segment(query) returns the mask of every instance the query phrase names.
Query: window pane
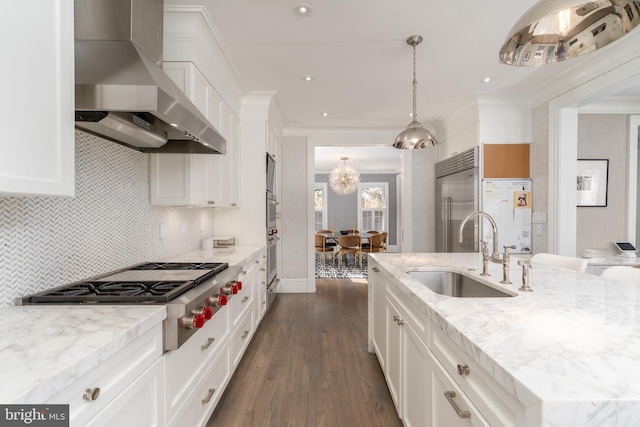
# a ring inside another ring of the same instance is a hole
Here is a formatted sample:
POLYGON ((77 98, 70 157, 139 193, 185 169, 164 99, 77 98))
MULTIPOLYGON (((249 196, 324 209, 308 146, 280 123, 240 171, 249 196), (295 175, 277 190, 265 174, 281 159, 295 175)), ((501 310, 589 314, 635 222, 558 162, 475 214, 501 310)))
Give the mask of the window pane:
POLYGON ((315 211, 315 231, 323 229, 323 211, 315 211))
POLYGON ((373 229, 380 231, 384 231, 384 213, 382 210, 373 211, 375 216, 374 219, 374 225, 373 229))
POLYGON ((370 211, 362 211, 362 227, 363 231, 370 230, 372 230, 372 212, 370 211))
POLYGON ((324 193, 323 188, 315 188, 314 200, 315 206, 316 209, 320 208, 321 209, 323 207, 324 203, 324 193))
POLYGON ((362 208, 367 209, 379 209, 384 207, 383 192, 383 187, 366 187, 362 189, 362 208))

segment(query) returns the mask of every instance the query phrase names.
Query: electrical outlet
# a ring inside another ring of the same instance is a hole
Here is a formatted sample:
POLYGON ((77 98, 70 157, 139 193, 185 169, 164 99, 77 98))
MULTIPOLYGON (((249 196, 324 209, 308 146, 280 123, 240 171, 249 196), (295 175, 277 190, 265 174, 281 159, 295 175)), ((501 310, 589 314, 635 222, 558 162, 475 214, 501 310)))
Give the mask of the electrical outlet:
POLYGON ((165 223, 160 223, 159 230, 160 235, 160 239, 165 239, 167 236, 167 227, 165 223))
POLYGON ((537 237, 538 236, 542 236, 543 232, 543 228, 541 224, 536 224, 535 228, 537 237))
POLYGON ((205 221, 203 220, 199 220, 199 230, 202 234, 204 232, 205 228, 205 221))
POLYGON ((182 235, 186 235, 188 232, 188 223, 186 222, 182 222, 182 235))

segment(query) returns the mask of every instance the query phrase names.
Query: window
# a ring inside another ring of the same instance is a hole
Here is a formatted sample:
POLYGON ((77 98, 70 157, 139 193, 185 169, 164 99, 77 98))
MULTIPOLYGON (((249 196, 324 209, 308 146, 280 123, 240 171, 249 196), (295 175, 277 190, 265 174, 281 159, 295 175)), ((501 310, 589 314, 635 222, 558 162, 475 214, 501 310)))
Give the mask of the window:
POLYGON ((360 183, 358 190, 358 217, 359 221, 358 226, 360 230, 365 231, 372 230, 383 231, 387 231, 388 227, 388 196, 388 183, 360 183))
POLYGON ((315 186, 314 196, 315 218, 315 230, 327 229, 327 183, 316 183, 315 186))

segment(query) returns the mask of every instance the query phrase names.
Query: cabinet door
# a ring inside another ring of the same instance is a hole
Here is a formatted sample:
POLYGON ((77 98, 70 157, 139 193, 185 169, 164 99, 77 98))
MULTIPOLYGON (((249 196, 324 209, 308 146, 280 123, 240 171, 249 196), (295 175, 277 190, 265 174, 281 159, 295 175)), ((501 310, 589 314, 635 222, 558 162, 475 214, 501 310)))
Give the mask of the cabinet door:
POLYGON ((150 181, 151 205, 183 206, 188 205, 206 205, 206 159, 199 155, 187 154, 150 154, 150 171, 151 177, 150 181))
POLYGON ((386 371, 385 371, 387 382, 391 396, 400 417, 402 417, 401 409, 399 405, 399 401, 400 395, 399 391, 401 372, 401 353, 402 337, 400 328, 397 320, 399 317, 399 312, 387 299, 385 320, 386 324, 386 354, 385 361, 386 371))
POLYGON ((137 378, 119 395, 114 399, 99 413, 86 424, 87 427, 118 426, 123 427, 147 427, 164 426, 163 381, 163 372, 162 359, 158 359, 153 365, 137 378))
MULTIPOLYGON (((429 417, 430 387, 429 352, 427 346, 423 343, 410 325, 406 322, 402 327, 402 366, 401 395, 402 417, 406 427, 422 427, 427 425, 429 417)), ((449 426, 449 424, 438 424, 438 426, 449 426)))
POLYGON ((5 101, 0 106, 0 116, 7 125, 3 126, 2 151, 0 158, 0 194, 59 195, 74 196, 74 148, 75 144, 74 123, 74 47, 73 21, 73 0, 44 1, 36 0, 22 0, 5 4, 0 19, 0 37, 3 41, 3 64, 0 74, 3 83, 2 96, 5 101))
POLYGON ((383 372, 386 368, 385 360, 386 354, 386 300, 385 296, 386 292, 386 285, 376 267, 373 265, 369 272, 369 285, 372 303, 371 308, 371 323, 372 321, 371 337, 373 349, 376 353, 383 372))

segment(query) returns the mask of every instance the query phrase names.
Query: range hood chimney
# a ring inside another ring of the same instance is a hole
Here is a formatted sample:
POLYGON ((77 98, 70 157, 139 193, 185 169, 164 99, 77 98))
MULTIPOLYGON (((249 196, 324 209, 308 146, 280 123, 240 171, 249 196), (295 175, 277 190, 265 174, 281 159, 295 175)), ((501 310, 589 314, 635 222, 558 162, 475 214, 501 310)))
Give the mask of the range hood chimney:
POLYGON ((144 152, 226 154, 226 141, 213 127, 206 118, 161 68, 163 59, 163 26, 164 0, 75 0, 75 93, 76 127, 93 134, 144 152))

